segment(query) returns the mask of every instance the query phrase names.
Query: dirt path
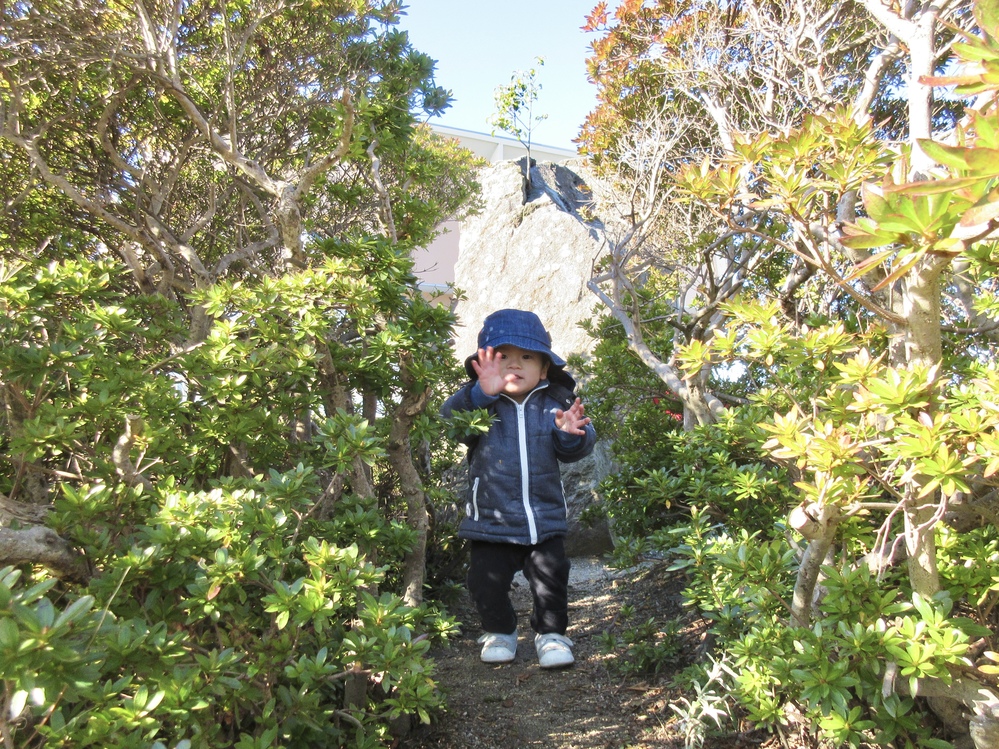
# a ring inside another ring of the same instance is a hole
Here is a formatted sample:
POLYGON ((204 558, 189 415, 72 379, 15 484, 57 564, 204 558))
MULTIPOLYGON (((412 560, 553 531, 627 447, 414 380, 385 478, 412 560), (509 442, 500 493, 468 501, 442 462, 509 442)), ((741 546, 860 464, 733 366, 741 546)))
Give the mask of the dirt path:
POLYGON ((447 696, 448 708, 431 726, 418 728, 401 746, 410 749, 512 749, 523 747, 554 749, 646 749, 669 746, 682 747, 673 713, 669 708, 669 673, 686 664, 678 662, 656 677, 622 677, 604 646, 604 632, 620 632, 621 607, 627 604, 635 609, 634 621, 675 619, 684 616, 680 601, 682 582, 667 575, 661 566, 623 572, 610 571, 600 560, 574 559, 570 582, 570 637, 575 644, 576 665, 563 671, 539 669, 528 619, 531 605, 528 585, 520 574, 514 581, 513 601, 519 617, 520 640, 517 659, 511 664, 492 666, 479 662, 477 638, 481 633, 474 610, 465 594, 453 611, 463 625, 461 634, 448 647, 434 652, 437 678, 447 696))

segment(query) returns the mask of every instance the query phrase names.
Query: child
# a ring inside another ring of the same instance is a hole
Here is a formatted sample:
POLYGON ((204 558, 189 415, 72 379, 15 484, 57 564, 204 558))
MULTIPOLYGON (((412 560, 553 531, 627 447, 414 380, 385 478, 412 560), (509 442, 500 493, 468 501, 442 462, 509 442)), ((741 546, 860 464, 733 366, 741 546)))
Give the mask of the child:
POLYGON ((558 461, 577 462, 592 451, 597 436, 574 392, 575 380, 564 371, 565 361, 551 351, 551 338, 536 314, 526 311, 506 309, 488 315, 478 335, 478 352, 466 360, 465 368, 472 379, 444 403, 442 415, 486 407, 495 418, 488 432, 469 445, 470 500, 458 535, 470 541, 468 588, 480 616, 483 630, 481 660, 487 663, 505 663, 515 659, 517 644, 516 615, 508 595, 515 572, 522 570, 530 585, 534 603, 531 621, 541 668, 556 668, 573 664, 572 643, 565 635, 568 623, 568 581, 570 564, 563 550, 568 521, 558 461))

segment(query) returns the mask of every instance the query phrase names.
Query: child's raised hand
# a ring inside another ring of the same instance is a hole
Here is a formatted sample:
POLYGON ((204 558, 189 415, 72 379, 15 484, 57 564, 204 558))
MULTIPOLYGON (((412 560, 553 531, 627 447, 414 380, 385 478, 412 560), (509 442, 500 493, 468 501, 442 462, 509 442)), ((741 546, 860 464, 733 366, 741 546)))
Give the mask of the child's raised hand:
POLYGON ((490 396, 497 395, 502 392, 508 380, 514 379, 513 375, 503 375, 498 354, 491 346, 484 349, 478 349, 478 360, 473 359, 471 364, 478 377, 479 384, 483 392, 490 396))
POLYGON ((591 419, 584 416, 584 408, 580 398, 577 398, 574 403, 567 411, 557 410, 555 416, 555 423, 557 428, 562 431, 570 434, 581 435, 585 434, 584 427, 591 423, 591 419))

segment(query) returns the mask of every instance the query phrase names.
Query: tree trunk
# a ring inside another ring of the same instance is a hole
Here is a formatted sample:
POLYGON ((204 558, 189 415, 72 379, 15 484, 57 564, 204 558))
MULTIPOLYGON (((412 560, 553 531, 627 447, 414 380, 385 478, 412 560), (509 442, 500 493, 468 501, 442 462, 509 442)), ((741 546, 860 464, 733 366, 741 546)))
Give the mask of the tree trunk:
POLYGON ((410 432, 414 419, 425 410, 429 394, 429 389, 417 390, 411 389, 415 384, 408 370, 408 356, 404 356, 399 372, 406 388, 401 402, 394 411, 387 449, 391 463, 400 481, 400 487, 406 502, 408 526, 416 533, 416 541, 404 559, 403 580, 404 589, 403 600, 408 606, 419 606, 423 600, 423 589, 426 573, 426 551, 429 523, 424 486, 413 459, 410 432))
POLYGON ((43 524, 51 505, 26 504, 12 500, 0 492, 0 526, 9 527, 13 521, 20 524, 43 524))
POLYGON ((793 594, 791 617, 792 627, 809 627, 811 620, 812 603, 820 569, 833 543, 841 518, 839 509, 831 505, 811 504, 807 507, 800 507, 792 511, 789 523, 809 541, 808 545, 799 566, 793 594))
POLYGON ((927 698, 931 706, 939 699, 953 700, 964 706, 973 714, 969 724, 969 732, 976 749, 999 749, 999 697, 993 689, 971 678, 959 677, 954 679, 948 684, 939 679, 915 679, 915 690, 910 689, 910 679, 894 679, 895 669, 889 669, 885 677, 882 691, 887 694, 893 691, 903 695, 927 698))
MULTIPOLYGON (((905 342, 905 355, 908 366, 937 367, 942 359, 940 289, 940 276, 951 260, 947 255, 928 255, 905 280, 903 292, 903 313, 908 323, 905 342)), ((918 477, 906 487, 906 500, 904 505, 905 535, 908 552, 908 571, 913 590, 925 597, 930 597, 940 590, 935 547, 935 521, 939 509, 938 502, 931 497, 918 497, 923 484, 918 477)), ((936 380, 935 371, 931 378, 936 380)))
POLYGON ((951 258, 947 255, 932 255, 928 254, 905 279, 902 297, 902 311, 907 323, 907 331, 905 347, 906 360, 909 365, 938 366, 942 356, 941 319, 941 296, 940 279, 943 272, 950 264, 951 258))

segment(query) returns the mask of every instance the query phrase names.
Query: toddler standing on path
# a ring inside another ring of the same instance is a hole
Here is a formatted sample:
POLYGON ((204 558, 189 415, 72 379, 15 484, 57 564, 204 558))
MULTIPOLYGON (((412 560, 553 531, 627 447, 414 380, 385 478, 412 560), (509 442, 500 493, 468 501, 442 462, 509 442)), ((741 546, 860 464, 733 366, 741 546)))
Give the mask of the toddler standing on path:
POLYGON ((566 362, 551 351, 551 337, 535 313, 507 308, 488 315, 478 336, 478 351, 464 363, 471 380, 445 402, 442 415, 484 408, 495 418, 488 432, 470 445, 469 460, 470 496, 458 536, 470 540, 469 592, 480 616, 483 630, 481 660, 488 663, 506 663, 516 658, 517 619, 508 594, 515 572, 522 570, 529 583, 534 603, 531 622, 541 668, 564 667, 573 664, 572 643, 565 635, 568 624, 568 583, 570 564, 564 549, 567 519, 559 462, 576 462, 591 453, 597 436, 574 389, 575 381, 563 370, 566 362))

